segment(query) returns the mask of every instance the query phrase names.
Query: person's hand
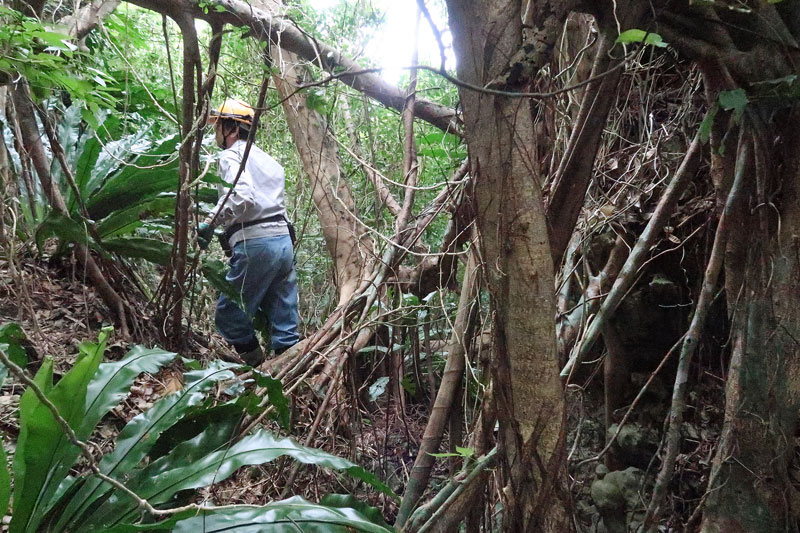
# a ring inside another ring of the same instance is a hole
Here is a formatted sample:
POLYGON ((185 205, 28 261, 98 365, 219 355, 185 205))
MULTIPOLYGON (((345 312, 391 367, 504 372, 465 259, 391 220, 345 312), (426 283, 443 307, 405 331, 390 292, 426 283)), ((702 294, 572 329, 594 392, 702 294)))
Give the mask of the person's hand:
POLYGON ((198 225, 197 230, 197 239, 199 247, 203 250, 207 249, 211 241, 214 232, 214 228, 206 222, 203 222, 198 225))

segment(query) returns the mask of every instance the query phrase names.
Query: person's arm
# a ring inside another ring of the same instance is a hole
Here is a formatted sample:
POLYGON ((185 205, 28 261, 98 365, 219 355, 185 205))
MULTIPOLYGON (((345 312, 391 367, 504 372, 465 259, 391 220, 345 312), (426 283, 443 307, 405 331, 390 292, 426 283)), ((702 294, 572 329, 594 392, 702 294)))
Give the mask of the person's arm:
MULTIPOLYGON (((253 179, 245 168, 231 193, 228 197, 229 188, 225 188, 217 204, 203 222, 210 225, 213 219, 214 226, 227 226, 232 222, 243 217, 248 210, 256 207, 253 191, 253 179)), ((240 164, 235 153, 231 154, 223 154, 219 163, 219 173, 222 180, 229 184, 233 183, 238 172, 240 164)))

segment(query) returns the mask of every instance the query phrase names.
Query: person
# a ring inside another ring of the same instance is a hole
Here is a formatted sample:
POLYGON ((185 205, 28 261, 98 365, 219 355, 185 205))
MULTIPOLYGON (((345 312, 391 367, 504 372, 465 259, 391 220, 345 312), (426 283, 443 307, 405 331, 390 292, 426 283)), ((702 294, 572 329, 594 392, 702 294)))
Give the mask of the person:
POLYGON ((218 330, 248 365, 257 366, 266 358, 256 336, 253 319, 259 309, 266 313, 271 326, 271 344, 276 356, 298 342, 298 299, 296 273, 294 267, 293 245, 284 202, 285 175, 282 166, 257 146, 252 145, 238 181, 231 188, 239 173, 250 130, 253 126, 254 112, 250 106, 239 100, 228 99, 217 110, 210 113, 209 123, 214 125, 217 145, 223 149, 219 158, 219 174, 228 187, 219 185, 220 199, 197 229, 198 243, 202 249, 206 249, 218 225, 226 228, 224 237, 231 250, 227 279, 239 293, 243 307, 225 294, 220 294, 216 308, 215 320, 218 330))

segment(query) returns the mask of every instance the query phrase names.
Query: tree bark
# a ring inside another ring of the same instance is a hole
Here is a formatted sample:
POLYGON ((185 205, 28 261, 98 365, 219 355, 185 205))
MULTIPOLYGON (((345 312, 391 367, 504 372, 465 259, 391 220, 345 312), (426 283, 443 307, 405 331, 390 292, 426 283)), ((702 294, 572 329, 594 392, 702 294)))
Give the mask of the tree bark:
POLYGON ((800 283, 800 158, 797 149, 800 137, 796 124, 800 116, 800 106, 795 105, 790 112, 783 112, 766 127, 760 127, 756 109, 752 159, 743 201, 746 208, 734 212, 748 230, 744 232, 731 231, 730 240, 739 241, 738 249, 746 250, 745 262, 728 263, 731 256, 726 255, 726 272, 733 271, 742 284, 727 294, 732 323, 732 353, 726 389, 725 420, 710 478, 701 532, 773 532, 798 530, 797 495, 787 473, 794 454, 794 442, 800 398, 800 311, 797 305, 800 283))
MULTIPOLYGON (((551 192, 547 202, 549 234, 554 264, 558 266, 573 232, 584 202, 585 196, 590 183, 596 157, 609 112, 617 97, 617 89, 622 73, 620 68, 590 84, 586 88, 579 113, 574 126, 564 155, 551 185, 551 192)), ((616 28, 605 28, 599 40, 596 56, 591 75, 595 76, 618 65, 625 58, 611 58, 609 54, 614 46, 616 28)))
POLYGON ((79 9, 73 14, 63 18, 58 23, 65 24, 69 29, 71 35, 78 39, 82 39, 89 33, 106 17, 115 10, 121 0, 93 0, 79 9))
POLYGON ((298 57, 291 53, 284 51, 279 59, 277 52, 273 50, 273 59, 283 61, 278 64, 282 74, 274 76, 275 85, 283 101, 283 106, 288 126, 301 159, 305 173, 311 185, 313 198, 328 251, 333 259, 339 296, 339 305, 346 304, 357 289, 364 275, 365 261, 371 251, 371 241, 357 219, 355 202, 349 187, 341 174, 341 164, 335 141, 322 116, 307 105, 305 94, 296 92, 296 87, 301 83, 302 71, 298 57))
POLYGON ((175 19, 181 29, 184 46, 183 68, 181 136, 179 174, 175 215, 175 228, 171 261, 171 268, 167 273, 173 279, 167 308, 171 313, 169 343, 172 348, 178 350, 182 347, 184 337, 183 332, 183 302, 186 290, 189 215, 191 211, 191 200, 189 187, 197 168, 194 149, 196 137, 201 134, 195 119, 197 115, 196 104, 201 75, 201 61, 199 47, 193 18, 184 12, 175 19))
MULTIPOLYGON (((500 428, 498 445, 503 478, 504 530, 509 531, 572 531, 569 515, 570 497, 566 486, 565 411, 555 352, 555 315, 554 275, 541 192, 541 179, 534 163, 536 141, 529 102, 461 89, 460 94, 465 116, 465 130, 475 187, 476 210, 485 273, 492 299, 495 351, 492 366, 493 388, 500 428)), ((509 59, 522 49, 522 2, 511 0, 492 2, 487 0, 447 1, 460 79, 480 87, 502 75, 509 59)), ((505 86, 505 90, 519 90, 520 86, 505 86)))

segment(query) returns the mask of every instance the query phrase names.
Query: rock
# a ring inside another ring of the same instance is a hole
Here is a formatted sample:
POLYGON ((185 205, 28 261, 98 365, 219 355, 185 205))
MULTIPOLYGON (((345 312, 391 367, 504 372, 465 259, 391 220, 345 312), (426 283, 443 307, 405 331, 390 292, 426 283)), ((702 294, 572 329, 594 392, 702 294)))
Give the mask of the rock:
POLYGON ((591 495, 596 507, 602 518, 602 530, 611 533, 625 533, 629 530, 629 526, 636 522, 642 509, 639 494, 644 472, 633 466, 621 471, 608 472, 604 477, 593 482, 591 489, 591 495))

